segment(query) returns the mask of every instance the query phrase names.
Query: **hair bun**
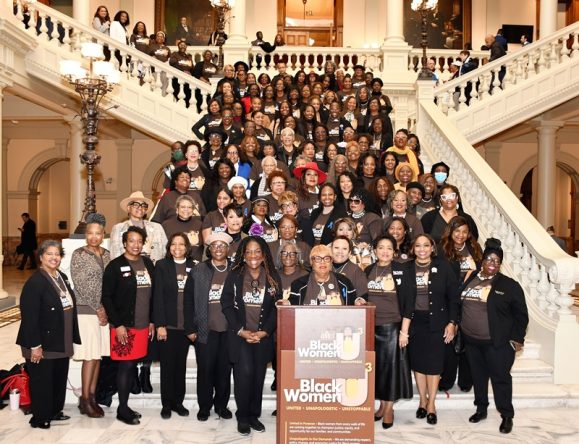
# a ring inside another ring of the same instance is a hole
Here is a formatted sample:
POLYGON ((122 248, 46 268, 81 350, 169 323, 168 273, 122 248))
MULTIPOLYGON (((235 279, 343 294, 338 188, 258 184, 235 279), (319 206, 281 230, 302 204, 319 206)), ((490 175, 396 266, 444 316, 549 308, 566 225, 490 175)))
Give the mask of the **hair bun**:
POLYGON ((105 225, 106 227, 106 219, 104 215, 100 213, 89 213, 86 218, 86 225, 95 223, 100 225, 104 227, 105 225))
POLYGON ((495 238, 488 238, 485 243, 485 249, 495 249, 502 250, 501 244, 502 245, 500 240, 495 238))

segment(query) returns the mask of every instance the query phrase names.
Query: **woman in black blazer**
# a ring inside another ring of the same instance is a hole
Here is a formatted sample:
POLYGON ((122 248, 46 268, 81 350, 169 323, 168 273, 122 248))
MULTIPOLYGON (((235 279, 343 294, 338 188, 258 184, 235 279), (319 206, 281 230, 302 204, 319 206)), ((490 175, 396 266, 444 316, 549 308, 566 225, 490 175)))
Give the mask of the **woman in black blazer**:
POLYGON ((375 414, 375 420, 383 419, 382 426, 385 430, 393 426, 394 418, 393 405, 397 400, 412 398, 412 381, 408 355, 405 351, 409 341, 409 330, 415 303, 416 291, 414 276, 407 266, 394 261, 396 242, 392 236, 388 234, 378 237, 374 243, 374 250, 378 261, 363 270, 368 278, 368 302, 376 306, 375 314, 376 384, 375 388, 376 398, 380 400, 380 409, 375 414))
POLYGON ((500 267, 503 260, 503 251, 499 240, 490 238, 486 241, 480 272, 472 274, 466 283, 461 295, 461 328, 466 348, 466 354, 470 364, 474 387, 476 411, 468 420, 472 423, 477 423, 487 418, 489 377, 492 385, 495 404, 502 418, 499 431, 506 434, 511 432, 513 425, 514 409, 512 403, 512 380, 510 371, 514 361, 516 352, 523 348, 528 320, 528 313, 523 290, 518 282, 500 273, 500 267))
POLYGON ((52 421, 63 421, 71 418, 63 414, 70 357, 73 355, 73 343, 81 344, 78 325, 75 295, 69 284, 66 275, 58 270, 64 253, 60 242, 53 240, 45 240, 39 247, 40 268, 25 283, 20 298, 21 322, 16 343, 21 346, 22 355, 26 360, 26 367, 29 374, 32 417, 29 422, 32 428, 48 429, 52 421))
POLYGON ((195 340, 194 333, 189 337, 185 334, 184 323, 184 291, 188 275, 194 265, 191 256, 192 248, 187 236, 182 233, 174 233, 168 240, 166 258, 157 262, 155 267, 153 297, 153 321, 156 327, 160 355, 162 418, 169 419, 173 410, 180 416, 188 416, 189 412, 183 405, 185 393, 185 383, 186 363, 190 342, 195 340))
POLYGON ((428 423, 432 425, 437 423, 435 402, 440 376, 443 370, 445 344, 449 344, 454 336, 458 312, 458 286, 456 277, 450 265, 446 260, 436 257, 436 247, 433 238, 426 234, 420 234, 413 242, 412 250, 415 260, 409 264, 414 273, 416 281, 416 299, 410 331, 409 346, 410 361, 411 367, 415 374, 416 385, 420 396, 420 403, 416 413, 417 418, 426 418, 428 423))
POLYGON ((266 242, 260 237, 249 236, 241 242, 233 267, 224 284, 221 300, 222 309, 228 323, 228 344, 230 360, 233 364, 234 384, 234 391, 237 409, 238 432, 243 435, 248 435, 252 429, 258 432, 265 432, 265 426, 260 421, 263 387, 267 365, 272 359, 274 353, 272 336, 276 328, 276 302, 282 298, 282 286, 266 242))
POLYGON ((196 418, 200 421, 207 421, 212 407, 220 418, 231 419, 233 413, 227 408, 231 392, 231 365, 228 354, 227 327, 227 321, 221 309, 221 297, 224 283, 229 273, 231 266, 228 256, 229 245, 233 242, 233 238, 225 232, 218 232, 210 235, 206 240, 210 252, 211 258, 195 266, 191 271, 185 287, 184 301, 185 311, 185 333, 194 339, 195 350, 197 365, 197 400, 199 408, 196 418))
POLYGON ((129 396, 138 360, 147 355, 148 339, 154 336, 154 326, 150 321, 151 296, 153 284, 154 266, 151 260, 141 254, 147 235, 144 229, 131 225, 122 236, 124 254, 111 261, 104 271, 101 302, 105 309, 111 328, 111 359, 119 361, 116 381, 119 401, 119 406, 117 410, 117 419, 129 425, 136 425, 140 423, 139 419, 141 415, 129 408, 128 403, 129 396))
POLYGON ((347 213, 345 207, 340 203, 336 201, 337 197, 337 190, 334 184, 326 183, 320 186, 319 195, 320 206, 312 211, 311 216, 308 221, 311 223, 313 236, 315 245, 321 244, 324 245, 331 243, 334 237, 333 230, 335 221, 343 217, 347 217, 347 213))

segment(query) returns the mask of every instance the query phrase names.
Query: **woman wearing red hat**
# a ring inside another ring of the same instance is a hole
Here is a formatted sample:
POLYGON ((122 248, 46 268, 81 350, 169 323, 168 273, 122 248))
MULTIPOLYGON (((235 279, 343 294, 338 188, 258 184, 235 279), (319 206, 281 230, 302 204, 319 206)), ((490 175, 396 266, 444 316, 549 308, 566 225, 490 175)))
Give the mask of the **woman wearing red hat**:
POLYGON ((307 210, 309 214, 315 209, 319 207, 319 197, 318 199, 319 190, 318 186, 325 182, 328 175, 320 169, 316 162, 308 162, 305 166, 301 167, 295 168, 293 172, 294 176, 299 180, 299 185, 297 191, 299 199, 299 211, 307 210))

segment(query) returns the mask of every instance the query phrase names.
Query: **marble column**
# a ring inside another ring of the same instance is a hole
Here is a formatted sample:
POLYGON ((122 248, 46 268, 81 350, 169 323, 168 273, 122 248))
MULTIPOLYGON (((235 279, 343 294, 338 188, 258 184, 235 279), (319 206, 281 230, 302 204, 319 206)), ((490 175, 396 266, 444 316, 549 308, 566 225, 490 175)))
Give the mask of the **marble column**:
MULTIPOLYGON (((123 199, 129 196, 132 192, 132 171, 131 167, 132 163, 132 153, 133 139, 116 139, 117 151, 117 171, 116 178, 117 184, 116 189, 117 195, 116 199, 118 204, 123 199)), ((127 217, 126 211, 122 210, 117 204, 116 208, 118 221, 127 217)), ((113 223, 108 223, 112 227, 113 223)))
POLYGON ((246 32, 246 0, 236 0, 234 6, 230 12, 229 33, 228 38, 222 48, 223 50, 224 64, 234 64, 235 62, 240 60, 247 61, 249 57, 250 42, 247 37, 246 32))
POLYGON ((86 26, 90 26, 92 20, 91 15, 90 6, 90 2, 86 0, 73 0, 73 18, 86 26))
POLYGON ((545 228, 554 224, 555 214, 556 171, 556 140, 557 130, 563 126, 563 122, 541 122, 536 128, 538 135, 538 155, 537 178, 537 219, 545 228))
POLYGON ((82 216, 85 186, 83 179, 83 173, 85 169, 80 160, 83 149, 82 132, 82 124, 79 118, 74 116, 65 116, 64 119, 70 126, 69 149, 69 156, 70 194, 69 217, 69 232, 73 234, 82 216))
POLYGON ((539 38, 545 37, 553 33, 557 30, 557 22, 558 0, 540 0, 540 9, 539 38))
MULTIPOLYGON (((2 242, 0 242, 0 300, 9 296, 3 288, 3 268, 2 266, 4 258, 3 253, 4 225, 4 203, 0 206, 0 233, 2 236, 2 242)), ((5 190, 4 186, 5 180, 5 172, 4 164, 7 160, 4 158, 5 152, 4 144, 7 143, 7 139, 2 138, 2 126, 0 123, 0 139, 3 145, 0 151, 0 162, 2 174, 2 177, 0 181, 0 197, 3 203, 6 201, 5 190)), ((0 82, 0 122, 2 121, 3 107, 3 91, 6 86, 4 83, 0 82)))
POLYGON ((403 0, 387 0, 386 31, 385 43, 388 42, 404 42, 403 23, 404 23, 403 10, 403 0))

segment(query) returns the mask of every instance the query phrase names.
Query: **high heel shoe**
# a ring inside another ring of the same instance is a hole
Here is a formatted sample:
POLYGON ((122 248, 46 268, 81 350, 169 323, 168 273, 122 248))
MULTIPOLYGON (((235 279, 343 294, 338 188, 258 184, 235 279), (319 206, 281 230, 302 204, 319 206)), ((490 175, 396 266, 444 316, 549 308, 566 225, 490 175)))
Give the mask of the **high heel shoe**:
POLYGON ((427 411, 425 408, 421 407, 419 407, 416 411, 416 418, 419 419, 423 419, 427 417, 427 411))
POLYGON ((392 416, 392 422, 388 423, 386 422, 382 422, 382 428, 384 429, 388 429, 392 427, 393 426, 394 418, 394 413, 392 416))

